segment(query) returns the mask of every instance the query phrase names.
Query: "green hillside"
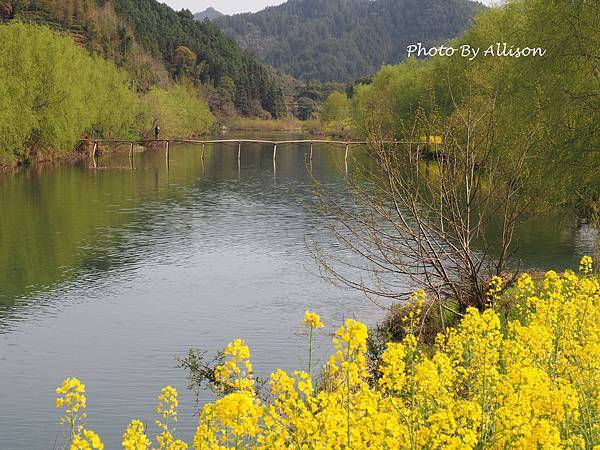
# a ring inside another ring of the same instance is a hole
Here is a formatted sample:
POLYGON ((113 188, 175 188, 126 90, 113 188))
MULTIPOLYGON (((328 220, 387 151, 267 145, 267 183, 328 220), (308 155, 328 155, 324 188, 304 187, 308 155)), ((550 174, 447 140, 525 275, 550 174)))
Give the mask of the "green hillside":
POLYGON ((0 0, 0 16, 3 21, 15 19, 30 23, 42 23, 73 37, 75 41, 93 53, 110 59, 130 73, 136 90, 146 92, 154 86, 167 86, 171 81, 183 78, 189 79, 201 89, 217 95, 218 99, 211 106, 220 107, 230 103, 239 112, 246 115, 267 115, 278 117, 284 113, 281 91, 268 70, 211 24, 197 22, 189 11, 176 12, 167 6, 154 0, 0 0))
POLYGON ((317 79, 323 81, 335 81, 350 82, 377 71, 381 65, 399 63, 405 58, 407 45, 417 42, 427 45, 445 41, 458 35, 470 25, 475 12, 483 8, 481 4, 465 0, 290 0, 281 6, 267 8, 260 12, 221 17, 212 21, 242 46, 254 52, 265 62, 301 80, 317 79))

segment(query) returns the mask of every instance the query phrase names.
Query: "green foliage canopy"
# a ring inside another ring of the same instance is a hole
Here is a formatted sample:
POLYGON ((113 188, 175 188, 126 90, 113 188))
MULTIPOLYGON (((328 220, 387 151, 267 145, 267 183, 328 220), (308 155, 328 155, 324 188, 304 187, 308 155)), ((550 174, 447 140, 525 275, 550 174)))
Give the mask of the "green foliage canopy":
POLYGON ((352 109, 352 104, 345 93, 337 92, 332 92, 327 98, 322 107, 321 114, 321 120, 325 123, 326 127, 330 127, 337 130, 343 130, 347 128, 351 125, 352 109))
POLYGON ((161 128, 161 135, 166 138, 180 137, 190 135, 196 135, 208 133, 213 125, 213 118, 206 103, 197 96, 192 87, 179 84, 167 90, 159 88, 152 89, 145 97, 150 113, 153 124, 158 124, 161 128))
POLYGON ((12 22, 0 26, 0 91, 4 93, 0 97, 0 159, 9 162, 29 157, 28 151, 64 153, 73 149, 80 138, 84 136, 103 138, 115 137, 126 138, 138 136, 144 121, 143 106, 129 86, 127 76, 111 63, 89 54, 67 37, 58 36, 45 26, 35 26, 12 22))
POLYGON ((376 127, 385 131, 385 137, 406 138, 411 136, 418 116, 441 117, 440 126, 459 117, 466 104, 493 102, 495 111, 493 119, 495 157, 509 161, 516 158, 515 153, 526 136, 532 136, 536 154, 528 165, 528 180, 543 196, 534 199, 544 209, 561 203, 584 204, 600 198, 600 178, 597 171, 600 166, 600 46, 600 10, 591 2, 580 0, 569 2, 550 2, 543 0, 518 0, 483 12, 476 17, 475 24, 460 38, 450 44, 454 47, 465 45, 481 49, 481 54, 472 61, 457 54, 452 57, 438 57, 425 61, 412 61, 396 66, 386 66, 379 71, 371 84, 356 86, 353 101, 353 114, 358 127, 364 133, 376 127), (497 43, 507 42, 509 47, 539 47, 547 50, 544 56, 514 58, 483 55, 484 50, 497 43))

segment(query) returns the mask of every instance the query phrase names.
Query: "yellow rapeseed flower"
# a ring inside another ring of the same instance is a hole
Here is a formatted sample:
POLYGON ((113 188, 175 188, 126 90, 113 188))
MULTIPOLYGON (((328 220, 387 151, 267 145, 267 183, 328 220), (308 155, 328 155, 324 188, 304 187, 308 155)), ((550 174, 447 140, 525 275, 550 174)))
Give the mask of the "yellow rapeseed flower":
POLYGON ((136 420, 132 420, 128 426, 127 429, 123 435, 122 445, 124 450, 146 450, 150 448, 151 444, 145 433, 145 428, 144 424, 140 421, 136 420))
MULTIPOLYGON (((217 381, 228 387, 216 401, 206 403, 202 409, 193 443, 193 449, 346 449, 350 448, 397 449, 493 449, 518 448, 523 449, 600 448, 600 326, 600 284, 590 274, 590 260, 582 259, 582 276, 569 271, 560 274, 550 270, 540 282, 525 274, 517 280, 516 287, 501 295, 502 284, 499 278, 490 282, 490 292, 518 301, 518 320, 502 321, 506 311, 495 310, 514 303, 502 301, 483 311, 468 309, 462 321, 437 337, 435 348, 423 348, 410 333, 401 342, 389 342, 376 367, 367 360, 367 326, 349 319, 333 336, 334 351, 327 364, 323 379, 314 386, 309 372, 276 370, 269 379, 271 397, 266 401, 255 392, 248 346, 238 338, 227 346, 223 363, 214 371, 217 381)), ((100 438, 77 423, 85 406, 85 387, 75 379, 67 379, 57 391, 57 404, 68 409, 75 430, 72 449, 102 448, 100 438)), ((185 449, 188 445, 175 439, 169 423, 176 420, 177 391, 167 386, 159 396, 160 434, 157 439, 161 449, 185 449)), ((141 422, 132 421, 123 437, 123 448, 145 450, 150 445, 141 422)), ((311 332, 321 321, 311 315, 304 318, 311 332)), ((415 294, 416 301, 424 300, 424 293, 415 294)))
POLYGON ((311 312, 307 310, 304 315, 304 324, 312 328, 323 328, 324 326, 319 315, 315 312, 311 312))
POLYGON ((588 275, 592 273, 593 263, 593 261, 591 257, 587 256, 583 256, 580 262, 579 269, 582 272, 586 275, 588 275))

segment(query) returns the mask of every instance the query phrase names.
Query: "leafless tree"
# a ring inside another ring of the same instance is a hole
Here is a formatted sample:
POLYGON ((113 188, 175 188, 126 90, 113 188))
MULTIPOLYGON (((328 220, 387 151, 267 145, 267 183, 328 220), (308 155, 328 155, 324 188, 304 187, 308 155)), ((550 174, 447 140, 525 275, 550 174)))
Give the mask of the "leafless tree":
POLYGON ((336 282, 364 291, 374 302, 383 297, 397 301, 407 299, 416 288, 424 288, 441 308, 461 314, 470 306, 484 309, 489 281, 492 276, 502 276, 509 284, 517 274, 518 267, 513 258, 513 239, 519 220, 527 209, 531 196, 527 166, 530 159, 536 157, 536 127, 532 126, 511 151, 510 159, 497 152, 495 137, 496 123, 494 98, 485 99, 471 98, 457 106, 452 117, 444 119, 440 115, 418 113, 409 140, 403 145, 382 144, 389 133, 381 127, 373 126, 368 135, 373 165, 364 165, 350 184, 352 202, 346 204, 333 200, 321 186, 317 190, 329 227, 342 248, 329 252, 316 243, 315 254, 324 275, 336 282))

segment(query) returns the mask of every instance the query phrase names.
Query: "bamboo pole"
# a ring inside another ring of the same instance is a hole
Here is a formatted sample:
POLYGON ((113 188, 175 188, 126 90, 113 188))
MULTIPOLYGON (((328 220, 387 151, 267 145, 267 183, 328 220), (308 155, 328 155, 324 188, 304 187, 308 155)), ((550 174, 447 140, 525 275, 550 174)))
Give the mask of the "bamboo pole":
POLYGON ((94 144, 92 152, 92 156, 93 166, 95 168, 97 168, 97 162, 96 160, 98 148, 98 143, 97 140, 94 144))
MULTIPOLYGON (((346 145, 365 145, 370 143, 367 141, 348 141, 326 140, 290 140, 282 141, 264 140, 242 139, 205 140, 181 139, 171 139, 172 142, 196 144, 240 143, 276 144, 280 145, 285 144, 300 144, 304 143, 309 144, 313 143, 316 144, 346 145)), ((82 139, 81 142, 100 142, 108 144, 129 143, 132 141, 126 140, 100 140, 82 139)), ((424 141, 379 141, 380 143, 387 144, 419 144, 428 144, 424 141)), ((141 140, 137 141, 133 141, 143 144, 147 142, 166 142, 166 140, 141 140)))
POLYGON ((129 156, 130 168, 133 169, 134 169, 133 158, 134 144, 133 140, 130 144, 129 156))

